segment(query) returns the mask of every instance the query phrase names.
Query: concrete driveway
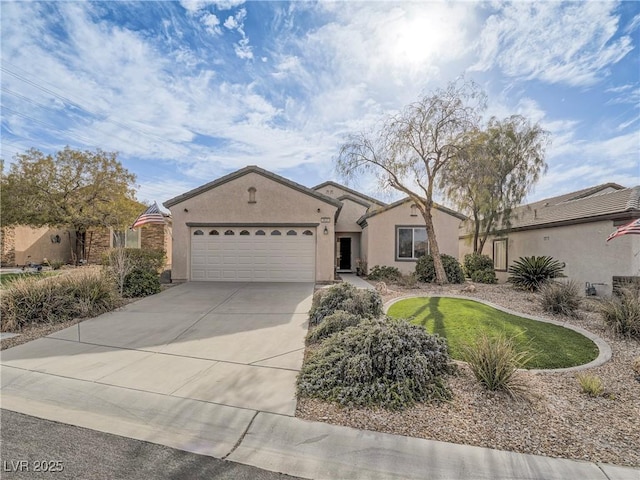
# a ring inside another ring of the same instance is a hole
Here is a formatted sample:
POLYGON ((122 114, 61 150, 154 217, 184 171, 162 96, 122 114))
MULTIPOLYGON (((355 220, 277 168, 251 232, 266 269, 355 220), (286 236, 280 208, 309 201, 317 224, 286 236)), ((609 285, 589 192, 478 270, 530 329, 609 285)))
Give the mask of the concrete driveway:
POLYGON ((173 287, 160 294, 144 299, 51 335, 2 352, 0 358, 2 369, 2 407, 82 426, 96 426, 83 424, 80 418, 95 415, 107 422, 154 421, 160 430, 166 422, 177 421, 175 414, 190 405, 192 413, 215 406, 226 427, 233 426, 233 417, 244 427, 257 411, 293 416, 295 411, 295 378, 302 364, 307 321, 314 285, 291 283, 201 283, 193 282, 173 287), (52 409, 69 409, 66 420, 42 413, 52 409), (158 411, 150 414, 149 407, 158 403, 158 411), (163 401, 172 413, 161 411, 163 401))

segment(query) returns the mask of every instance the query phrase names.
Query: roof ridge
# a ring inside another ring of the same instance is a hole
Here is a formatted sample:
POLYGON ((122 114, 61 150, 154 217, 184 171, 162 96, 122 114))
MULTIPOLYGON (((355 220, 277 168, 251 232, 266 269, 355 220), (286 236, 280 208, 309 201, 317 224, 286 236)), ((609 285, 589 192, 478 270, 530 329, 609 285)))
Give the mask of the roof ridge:
POLYGON ((359 192, 347 186, 331 180, 328 180, 310 188, 314 191, 318 189, 328 185, 332 185, 339 188, 344 190, 354 195, 356 195, 373 203, 383 206, 387 206, 388 204, 380 200, 367 195, 361 192, 359 192))
POLYGON ((631 190, 629 199, 626 206, 628 210, 635 209, 640 209, 640 185, 628 188, 631 190))

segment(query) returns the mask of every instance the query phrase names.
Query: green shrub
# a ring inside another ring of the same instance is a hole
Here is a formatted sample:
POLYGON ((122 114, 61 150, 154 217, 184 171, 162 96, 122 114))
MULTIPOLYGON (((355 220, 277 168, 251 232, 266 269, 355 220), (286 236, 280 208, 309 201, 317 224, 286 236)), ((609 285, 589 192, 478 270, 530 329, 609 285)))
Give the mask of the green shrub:
POLYGON ((470 279, 475 272, 488 270, 493 271, 494 269, 493 260, 487 255, 483 255, 475 253, 465 254, 463 261, 464 272, 470 279))
MULTIPOLYGON (((430 253, 419 258, 416 264, 415 272, 418 280, 422 282, 431 283, 435 282, 436 278, 433 257, 430 253)), ((441 254, 442 263, 449 283, 464 283, 464 274, 461 266, 455 257, 445 254, 441 254)))
POLYGON ((65 263, 64 261, 60 260, 48 260, 47 263, 51 268, 53 270, 59 270, 65 263))
POLYGON ((305 363, 297 379, 298 397, 311 397, 336 402, 342 405, 371 406, 375 405, 391 409, 402 409, 415 403, 431 400, 442 400, 451 398, 451 392, 446 383, 446 376, 455 370, 450 360, 444 339, 427 333, 424 328, 410 324, 403 320, 376 319, 363 321, 356 326, 348 328, 327 338, 305 363))
POLYGON ((578 374, 577 378, 583 393, 587 394, 592 397, 596 397, 601 396, 604 392, 604 387, 602 381, 599 376, 583 373, 585 374, 578 374))
POLYGON ((348 327, 358 325, 364 318, 341 310, 339 310, 334 313, 324 318, 320 324, 307 335, 307 342, 311 344, 318 343, 331 335, 348 327))
POLYGON ((15 280, 8 289, 2 291, 0 299, 0 314, 2 318, 2 331, 19 331, 31 324, 50 323, 59 323, 75 318, 91 317, 112 310, 120 305, 120 299, 116 292, 114 284, 104 275, 94 270, 72 272, 62 275, 40 279, 32 278, 15 280))
POLYGON ((521 257, 509 267, 508 271, 511 275, 507 280, 512 283, 518 288, 531 291, 536 291, 546 282, 555 278, 564 277, 563 272, 565 264, 558 261, 548 256, 521 257))
POLYGON ((408 275, 402 275, 396 280, 396 284, 402 287, 409 289, 415 289, 419 288, 417 276, 414 272, 408 275))
POLYGON ((462 357, 469 365, 477 380, 486 388, 491 391, 503 391, 512 396, 517 396, 524 387, 518 381, 515 375, 518 369, 523 368, 531 360, 531 356, 526 352, 518 351, 514 340, 503 335, 499 335, 492 337, 482 333, 473 344, 464 346, 462 350, 462 357))
POLYGON ((470 277, 473 282, 487 284, 493 284, 497 283, 497 278, 495 272, 492 267, 492 269, 481 270, 477 270, 471 273, 470 277))
POLYGON ((367 277, 369 280, 376 281, 396 281, 402 275, 398 268, 391 266, 382 266, 376 265, 372 267, 367 277))
POLYGON ((312 326, 318 325, 324 318, 340 310, 364 317, 377 317, 382 315, 382 300, 378 292, 371 290, 366 290, 358 289, 354 286, 346 282, 345 282, 320 290, 314 294, 312 305, 309 315, 309 324, 312 326))
POLYGON ((540 289, 540 299, 541 305, 544 310, 555 314, 559 314, 574 317, 578 317, 578 310, 581 305, 581 299, 580 288, 575 281, 570 281, 566 283, 552 282, 548 282, 542 285, 540 289))
POLYGON ((114 256, 118 255, 120 250, 124 252, 130 265, 133 270, 141 270, 156 273, 160 273, 164 266, 166 257, 164 250, 152 249, 147 249, 127 248, 121 249, 115 248, 103 255, 102 262, 104 266, 112 266, 115 262, 114 256))
POLYGON ((604 321, 617 335, 640 339, 640 295, 637 288, 624 288, 618 289, 618 294, 603 301, 600 306, 600 312, 604 321))
POLYGON ((129 298, 142 297, 155 294, 160 292, 161 288, 158 274, 147 270, 139 269, 135 269, 125 277, 123 292, 123 296, 129 298))

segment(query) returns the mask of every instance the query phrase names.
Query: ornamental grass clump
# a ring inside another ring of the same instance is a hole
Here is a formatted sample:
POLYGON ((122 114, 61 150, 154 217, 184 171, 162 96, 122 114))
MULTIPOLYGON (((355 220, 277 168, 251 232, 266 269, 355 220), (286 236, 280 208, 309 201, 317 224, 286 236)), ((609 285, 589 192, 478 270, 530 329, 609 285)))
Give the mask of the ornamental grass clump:
POLYGON ((359 289, 346 282, 345 282, 320 290, 314 294, 312 305, 309 315, 309 324, 312 326, 318 325, 324 318, 340 310, 363 317, 368 317, 375 318, 381 316, 383 312, 382 307, 382 299, 377 291, 359 289))
POLYGON ((2 331, 19 331, 30 324, 53 323, 63 322, 75 318, 91 317, 112 310, 120 305, 121 300, 116 290, 115 284, 106 276, 95 270, 70 272, 66 274, 42 279, 29 278, 16 280, 10 287, 2 291, 0 299, 0 314, 2 318, 2 331))
POLYGON ((554 314, 559 314, 574 317, 578 317, 582 298, 580 294, 580 288, 575 281, 570 281, 566 283, 552 282, 545 283, 540 289, 540 302, 543 309, 554 314))
POLYGON ((363 319, 363 317, 346 312, 342 310, 339 310, 334 313, 324 318, 320 324, 307 335, 307 343, 312 344, 318 343, 332 335, 349 327, 359 324, 363 319))
POLYGON ((483 334, 477 337, 474 343, 463 347, 462 352, 463 358, 468 364, 478 381, 487 389, 491 391, 503 391, 513 397, 517 397, 524 390, 524 386, 518 379, 516 374, 518 370, 525 367, 532 357, 527 351, 519 351, 516 347, 516 342, 502 334, 495 336, 483 334))
POLYGON ((408 407, 417 402, 450 399, 452 395, 446 381, 446 376, 456 370, 450 359, 445 340, 436 335, 430 335, 421 327, 410 324, 404 320, 382 319, 365 319, 356 326, 350 327, 327 338, 305 363, 297 379, 297 392, 299 397, 309 397, 336 402, 345 406, 377 406, 397 410, 408 407))
POLYGON ((601 378, 595 375, 585 373, 583 374, 578 374, 577 378, 581 388, 582 393, 584 393, 592 397, 597 397, 601 396, 604 392, 604 386, 601 378))
POLYGON ((617 295, 603 301, 600 306, 600 313, 605 323, 619 336, 640 339, 640 290, 632 287, 625 287, 618 290, 617 295))

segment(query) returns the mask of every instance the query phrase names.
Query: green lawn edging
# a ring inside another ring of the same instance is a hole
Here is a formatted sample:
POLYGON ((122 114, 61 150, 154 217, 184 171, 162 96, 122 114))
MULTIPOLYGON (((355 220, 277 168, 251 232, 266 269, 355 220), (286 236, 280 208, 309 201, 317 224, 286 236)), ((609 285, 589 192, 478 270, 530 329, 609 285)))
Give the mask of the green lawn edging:
POLYGON ((454 339, 448 339, 452 356, 458 358, 461 344, 471 339, 478 330, 469 325, 469 320, 456 324, 450 318, 446 322, 443 313, 452 314, 449 302, 441 302, 441 299, 457 299, 464 302, 458 304, 459 308, 455 315, 471 316, 473 321, 481 321, 488 322, 489 330, 499 328, 508 335, 516 335, 522 345, 534 346, 533 350, 539 347, 538 358, 531 366, 531 371, 554 372, 583 370, 601 365, 611 358, 611 350, 607 343, 595 334, 574 325, 549 319, 522 314, 477 298, 452 295, 440 296, 410 295, 391 300, 385 304, 384 310, 391 316, 408 317, 412 323, 424 325, 428 331, 443 334, 446 338, 447 328, 454 339), (412 299, 417 301, 407 303, 401 308, 392 308, 396 303, 412 299), (567 349, 562 339, 571 341, 572 349, 567 349), (555 328, 542 328, 544 324, 553 325, 555 328), (563 328, 572 332, 570 333, 556 328, 563 328), (487 307, 498 311, 491 312, 487 307))

